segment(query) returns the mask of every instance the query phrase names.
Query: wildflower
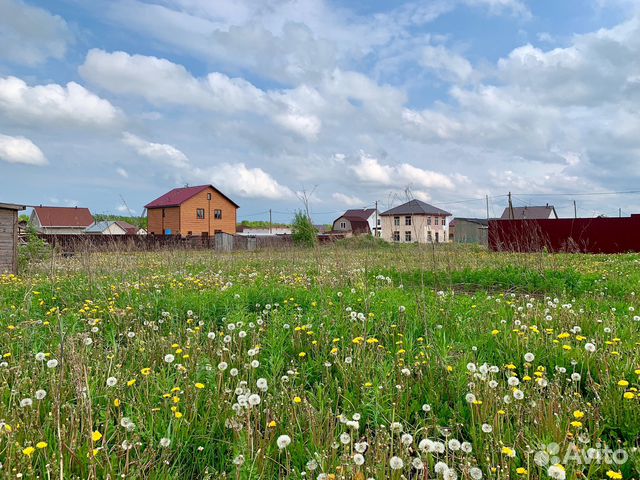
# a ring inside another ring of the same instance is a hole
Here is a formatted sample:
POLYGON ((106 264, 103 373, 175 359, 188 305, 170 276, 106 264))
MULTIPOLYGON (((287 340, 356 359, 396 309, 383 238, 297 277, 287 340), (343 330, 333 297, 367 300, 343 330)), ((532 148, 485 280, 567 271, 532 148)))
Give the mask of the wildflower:
POLYGON ((57 359, 52 359, 48 361, 47 362, 47 367, 52 369, 58 366, 58 362, 59 363, 57 359))
POLYGON ((204 387, 206 386, 202 383, 195 383, 195 388, 200 389, 206 388, 204 387))
POLYGON ((526 475, 528 474, 528 470, 526 468, 522 467, 518 467, 516 470, 516 473, 520 475, 526 475))
POLYGON ((627 387, 629 384, 630 383, 626 380, 622 380, 618 381, 618 386, 623 387, 627 387))
POLYGON ((364 464, 365 460, 363 455, 359 453, 355 453, 357 454, 354 454, 353 459, 355 465, 359 466, 364 464))
POLYGON ((422 460, 418 457, 414 457, 416 458, 413 458, 412 463, 413 468, 417 470, 421 470, 424 469, 424 464, 422 460))
POLYGON ((41 441, 37 443, 36 446, 38 449, 43 449, 47 447, 48 445, 48 443, 44 441, 41 441))
POLYGON ((583 418, 585 414, 581 411, 579 410, 575 410, 573 413, 573 415, 575 419, 579 419, 583 418))
POLYGON ((265 378, 259 378, 256 383, 257 388, 262 391, 265 392, 266 392, 268 388, 267 381, 265 378))
POLYGON ((596 347, 595 344, 591 343, 586 343, 584 347, 587 352, 592 353, 596 351, 596 347))
POLYGON ((550 466, 547 471, 547 473, 552 479, 557 480, 565 480, 566 476, 566 472, 564 467, 560 464, 557 464, 550 466))
POLYGON ((396 456, 392 456, 389 462, 389 465, 392 470, 398 470, 403 468, 404 464, 403 460, 396 456))
POLYGON ((108 387, 112 387, 116 385, 117 383, 117 378, 115 377, 110 377, 106 379, 106 384, 108 387))
POLYGON ((524 357, 525 361, 529 363, 533 362, 535 358, 535 355, 532 353, 529 352, 524 355, 524 357))
POLYGON ((119 407, 121 403, 119 399, 117 398, 116 397, 113 401, 114 406, 117 408, 119 407))
POLYGON ((481 469, 477 467, 472 467, 469 471, 470 477, 474 480, 480 480, 483 478, 483 474, 481 469))
POLYGON ((502 448, 501 452, 505 455, 509 457, 514 458, 516 455, 515 450, 514 450, 511 448, 506 446, 502 448))
POLYGON ((136 383, 136 379, 132 379, 127 382, 127 386, 131 387, 132 386, 136 383))
POLYGON ((175 360, 175 356, 172 354, 166 354, 164 357, 164 361, 167 363, 171 363, 175 360))
POLYGON ((147 367, 144 368, 139 372, 143 375, 147 376, 151 374, 151 368, 147 367))
POLYGON ((619 480, 623 478, 623 476, 620 471, 616 472, 612 470, 608 470, 606 474, 610 479, 615 480, 619 480))
POLYGON ((277 445, 280 450, 284 449, 289 446, 291 442, 291 438, 287 435, 280 435, 276 441, 277 445))
POLYGON ((36 353, 35 358, 37 361, 44 361, 46 357, 45 353, 41 352, 37 352, 39 353, 36 353))
POLYGON ((299 396, 295 396, 297 397, 294 397, 293 402, 297 404, 299 404, 303 401, 302 400, 299 396))
POLYGON ((25 398, 20 401, 20 406, 23 408, 32 406, 33 402, 31 398, 25 398))
POLYGON ((22 452, 22 453, 27 456, 30 457, 35 452, 35 448, 31 446, 24 448, 22 452))
POLYGON ((349 434, 345 432, 340 435, 340 441, 345 445, 349 444, 351 440, 351 438, 349 434))
POLYGON ((161 438, 159 443, 161 447, 166 448, 170 446, 171 442, 170 438, 164 437, 162 438, 161 438))
POLYGON ((97 442, 98 441, 102 438, 102 434, 98 431, 94 431, 92 434, 92 438, 93 442, 97 442))

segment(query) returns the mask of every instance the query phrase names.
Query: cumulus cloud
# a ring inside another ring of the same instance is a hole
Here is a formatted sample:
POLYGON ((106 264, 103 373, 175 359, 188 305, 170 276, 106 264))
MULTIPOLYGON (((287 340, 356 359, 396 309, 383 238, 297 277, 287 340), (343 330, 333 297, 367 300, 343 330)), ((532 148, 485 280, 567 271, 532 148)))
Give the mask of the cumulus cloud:
POLYGON ((124 132, 122 139, 125 144, 131 147, 140 155, 151 160, 156 161, 177 169, 183 169, 190 166, 190 161, 184 153, 173 146, 168 144, 162 144, 147 141, 129 132, 124 132))
POLYGON ((366 202, 365 202, 358 197, 337 192, 332 194, 332 198, 339 203, 346 206, 351 207, 360 207, 364 206, 366 202))
POLYGON ((219 187, 226 192, 247 198, 257 198, 274 200, 291 199, 295 197, 294 192, 287 187, 282 185, 269 174, 260 168, 252 168, 247 166, 243 163, 224 163, 214 167, 203 169, 196 169, 195 174, 198 177, 219 187))
POLYGON ((19 136, 17 137, 0 134, 0 159, 9 163, 23 164, 39 166, 46 165, 48 162, 40 148, 27 138, 19 136))
POLYGON ((82 86, 74 82, 67 83, 66 87, 56 84, 30 86, 23 80, 13 76, 0 77, 0 115, 10 118, 12 122, 30 124, 34 123, 55 126, 73 125, 101 127, 113 125, 120 118, 120 112, 108 101, 99 97, 82 86))
POLYGON ((321 120, 313 115, 307 114, 288 101, 286 92, 265 92, 242 78, 231 78, 219 72, 213 72, 202 78, 196 78, 183 66, 164 59, 151 56, 133 55, 121 51, 109 53, 102 50, 94 49, 88 53, 84 63, 79 69, 81 75, 90 82, 113 93, 139 96, 156 106, 167 106, 174 105, 227 114, 245 114, 265 116, 281 127, 306 139, 315 140, 321 128, 321 120))
POLYGON ((469 61, 464 57, 448 49, 442 45, 433 46, 429 45, 424 48, 422 53, 421 64, 425 67, 433 70, 441 77, 446 80, 451 80, 461 82, 467 81, 473 72, 473 68, 469 61))
POLYGON ((50 58, 60 59, 65 55, 68 45, 72 39, 72 35, 66 23, 61 17, 51 14, 43 9, 28 5, 19 0, 0 0, 0 43, 2 47, 0 51, 0 59, 4 59, 17 64, 32 66, 38 65, 50 58))
POLYGON ((429 188, 451 190, 455 186, 451 178, 443 174, 436 172, 416 167, 408 163, 403 163, 396 165, 387 165, 380 163, 378 159, 365 154, 361 154, 359 162, 350 167, 360 181, 369 183, 400 188, 411 186, 422 188, 429 188))

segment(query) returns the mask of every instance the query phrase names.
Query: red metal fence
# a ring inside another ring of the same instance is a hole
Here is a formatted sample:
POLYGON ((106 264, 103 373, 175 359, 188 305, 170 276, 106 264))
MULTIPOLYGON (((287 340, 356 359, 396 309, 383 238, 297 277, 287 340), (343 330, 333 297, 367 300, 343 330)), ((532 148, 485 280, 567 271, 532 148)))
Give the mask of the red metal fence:
POLYGON ((546 250, 552 252, 613 253, 640 252, 640 214, 634 214, 629 217, 615 218, 593 218, 526 220, 489 220, 489 248, 494 251, 507 251, 528 252, 546 250))

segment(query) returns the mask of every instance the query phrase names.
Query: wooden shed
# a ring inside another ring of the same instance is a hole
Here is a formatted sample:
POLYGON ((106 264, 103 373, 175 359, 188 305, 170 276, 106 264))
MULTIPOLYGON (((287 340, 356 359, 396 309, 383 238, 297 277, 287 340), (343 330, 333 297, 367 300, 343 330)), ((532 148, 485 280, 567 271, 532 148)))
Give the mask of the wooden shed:
POLYGON ((17 273, 18 245, 18 212, 25 209, 27 207, 19 205, 0 203, 0 274, 7 273, 17 273))

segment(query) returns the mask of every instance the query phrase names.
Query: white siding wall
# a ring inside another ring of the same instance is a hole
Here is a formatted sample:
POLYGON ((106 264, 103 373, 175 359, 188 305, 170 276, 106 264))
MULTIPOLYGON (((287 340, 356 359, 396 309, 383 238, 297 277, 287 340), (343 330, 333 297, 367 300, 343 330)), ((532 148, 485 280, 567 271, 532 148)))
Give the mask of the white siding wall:
POLYGON ((399 243, 428 243, 432 242, 445 243, 449 241, 448 228, 448 221, 445 216, 410 215, 411 219, 411 225, 406 225, 406 215, 399 215, 400 225, 395 225, 394 215, 386 215, 381 217, 382 221, 382 238, 387 241, 394 242, 393 233, 397 231, 400 235, 399 243), (407 239, 407 232, 409 232, 410 240, 407 239), (434 224, 437 217, 438 225, 434 224), (436 233, 438 238, 436 239, 436 233))

